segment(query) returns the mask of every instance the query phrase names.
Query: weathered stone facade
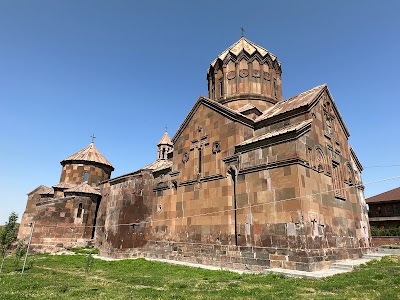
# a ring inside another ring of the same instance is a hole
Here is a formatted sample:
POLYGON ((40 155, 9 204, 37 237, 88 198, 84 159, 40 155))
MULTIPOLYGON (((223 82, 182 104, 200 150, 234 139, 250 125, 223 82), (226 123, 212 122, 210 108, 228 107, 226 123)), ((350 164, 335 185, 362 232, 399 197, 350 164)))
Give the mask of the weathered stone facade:
MULTIPOLYGON (((273 54, 242 37, 211 63, 207 76, 210 97, 199 98, 171 141, 166 132, 158 144, 159 149, 156 161, 140 170, 109 180, 109 171, 92 182, 93 188, 97 182, 100 190, 98 197, 93 195, 85 202, 81 199, 51 200, 36 206, 37 215, 33 217, 35 209, 32 200, 28 200, 26 215, 43 222, 55 223, 64 209, 66 214, 74 216, 76 207, 68 203, 87 203, 88 218, 79 232, 79 239, 89 239, 88 227, 95 223, 94 242, 102 255, 117 257, 137 256, 167 258, 229 267, 259 269, 270 267, 279 267, 311 271, 327 267, 333 260, 359 257, 370 248, 369 228, 361 179, 362 167, 348 143, 349 133, 326 85, 322 85, 282 101, 281 65, 273 54), (49 207, 39 213, 42 205, 49 207), (63 202, 64 208, 56 204, 63 202)), ((61 180, 78 185, 81 175, 61 175, 61 180)), ((63 174, 74 174, 73 168, 78 166, 74 160, 72 169, 63 164, 63 174)), ((68 220, 73 228, 76 219, 58 220, 64 223, 68 220)), ((103 162, 102 166, 111 170, 110 165, 103 162)))

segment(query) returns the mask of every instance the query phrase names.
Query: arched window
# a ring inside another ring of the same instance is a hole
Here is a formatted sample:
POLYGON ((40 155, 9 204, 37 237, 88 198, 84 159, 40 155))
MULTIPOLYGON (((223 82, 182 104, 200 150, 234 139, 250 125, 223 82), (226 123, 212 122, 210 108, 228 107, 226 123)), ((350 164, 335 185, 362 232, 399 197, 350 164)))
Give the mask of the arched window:
POLYGON ((79 204, 77 212, 77 218, 81 218, 82 215, 83 205, 84 204, 80 203, 79 204))
POLYGON ((325 168, 326 164, 325 163, 325 156, 321 147, 317 146, 315 149, 315 166, 317 171, 321 173, 322 173, 326 171, 325 168))

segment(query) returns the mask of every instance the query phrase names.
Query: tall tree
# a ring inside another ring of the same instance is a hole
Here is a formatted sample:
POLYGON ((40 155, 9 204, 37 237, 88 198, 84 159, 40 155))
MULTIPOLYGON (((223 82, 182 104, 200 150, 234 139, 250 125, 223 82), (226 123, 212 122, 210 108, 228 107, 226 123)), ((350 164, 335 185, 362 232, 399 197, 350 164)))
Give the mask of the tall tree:
POLYGON ((17 213, 13 212, 12 212, 9 217, 8 221, 0 232, 0 251, 2 258, 2 262, 0 268, 0 273, 2 270, 3 266, 6 255, 8 250, 10 249, 13 242, 15 238, 16 232, 18 225, 17 221, 18 217, 17 213))

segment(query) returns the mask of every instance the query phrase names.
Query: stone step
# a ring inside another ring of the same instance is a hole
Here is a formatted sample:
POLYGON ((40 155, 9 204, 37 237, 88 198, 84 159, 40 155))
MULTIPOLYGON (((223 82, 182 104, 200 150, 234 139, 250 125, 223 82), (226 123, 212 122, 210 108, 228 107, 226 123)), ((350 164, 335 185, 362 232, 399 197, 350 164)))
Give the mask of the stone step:
POLYGON ((372 253, 370 254, 364 254, 363 257, 365 259, 380 259, 384 256, 388 255, 389 254, 381 253, 372 253))
POLYGON ((377 253, 382 254, 393 254, 400 255, 400 248, 394 248, 394 249, 378 247, 377 249, 377 253))
POLYGON ((342 263, 333 263, 332 265, 331 263, 330 269, 347 270, 351 271, 352 270, 354 269, 354 266, 350 264, 342 263))

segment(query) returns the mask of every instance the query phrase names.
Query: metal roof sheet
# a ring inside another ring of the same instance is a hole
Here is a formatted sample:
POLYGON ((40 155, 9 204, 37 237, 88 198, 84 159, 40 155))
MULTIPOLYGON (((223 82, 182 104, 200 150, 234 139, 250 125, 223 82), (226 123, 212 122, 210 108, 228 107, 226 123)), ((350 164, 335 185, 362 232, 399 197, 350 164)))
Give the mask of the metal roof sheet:
POLYGON ((399 187, 374 196, 367 198, 366 201, 368 203, 382 202, 393 201, 400 201, 400 187, 399 187))

